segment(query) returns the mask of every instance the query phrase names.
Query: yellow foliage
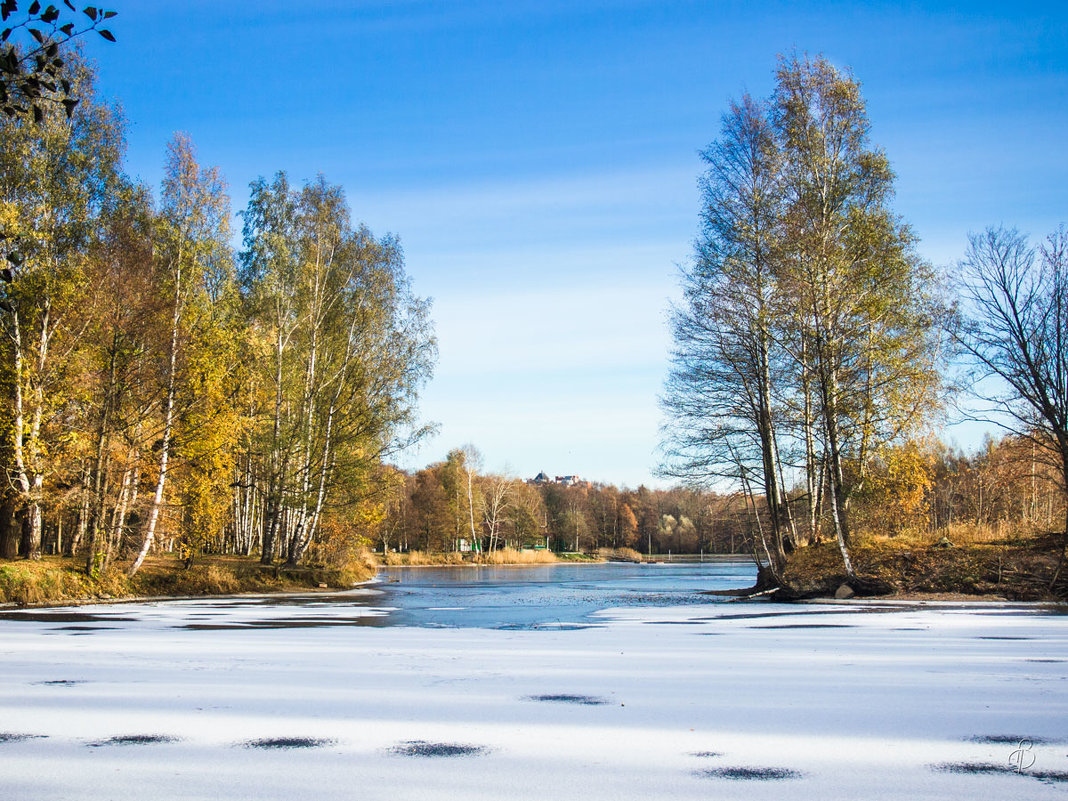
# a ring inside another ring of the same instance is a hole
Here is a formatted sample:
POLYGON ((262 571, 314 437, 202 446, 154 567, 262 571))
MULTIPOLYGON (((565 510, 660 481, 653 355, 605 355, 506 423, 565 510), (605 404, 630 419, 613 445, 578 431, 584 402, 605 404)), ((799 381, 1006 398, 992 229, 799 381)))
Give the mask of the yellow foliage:
POLYGON ((899 445, 884 445, 880 447, 861 488, 856 496, 858 521, 864 529, 879 533, 895 534, 924 528, 929 510, 928 495, 933 479, 934 457, 931 444, 924 440, 909 440, 899 445))

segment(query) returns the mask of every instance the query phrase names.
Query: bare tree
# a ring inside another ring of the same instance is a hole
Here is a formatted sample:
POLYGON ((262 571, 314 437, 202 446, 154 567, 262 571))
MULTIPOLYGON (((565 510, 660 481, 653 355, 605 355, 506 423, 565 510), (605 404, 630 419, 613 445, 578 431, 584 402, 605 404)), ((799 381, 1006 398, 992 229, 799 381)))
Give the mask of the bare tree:
POLYGON ((507 542, 503 535, 502 529, 506 519, 506 514, 510 505, 513 483, 506 475, 489 475, 484 478, 482 491, 483 523, 489 539, 488 550, 492 552, 506 546, 507 542))
POLYGON ((463 464, 466 480, 467 506, 468 518, 472 547, 477 551, 481 551, 480 539, 476 522, 476 511, 482 511, 476 508, 476 503, 481 503, 482 497, 476 498, 474 491, 474 482, 477 475, 482 466, 482 455, 473 444, 469 443, 460 448, 463 455, 463 464))
MULTIPOLYGON (((985 404, 986 417, 1027 438, 1059 469, 1062 492, 1068 493, 1068 232, 1062 227, 1037 248, 1029 244, 1027 237, 1015 230, 998 227, 972 237, 962 265, 962 293, 966 302, 952 334, 972 360, 975 391, 985 404), (989 378, 998 379, 993 390, 985 390, 989 378)), ((1061 555, 1050 586, 1056 583, 1063 569, 1068 548, 1068 506, 1061 544, 1061 555)))
POLYGON ((782 212, 779 185, 779 150, 765 107, 746 95, 724 115, 721 138, 701 154, 710 168, 702 180, 702 229, 693 266, 683 271, 685 304, 673 311, 674 362, 663 404, 671 419, 667 463, 661 469, 662 474, 698 481, 720 478, 741 479, 740 472, 755 464, 769 512, 771 540, 769 568, 777 578, 785 565, 783 496, 778 483, 779 469, 772 392, 776 355, 775 311, 778 289, 775 263, 782 212))

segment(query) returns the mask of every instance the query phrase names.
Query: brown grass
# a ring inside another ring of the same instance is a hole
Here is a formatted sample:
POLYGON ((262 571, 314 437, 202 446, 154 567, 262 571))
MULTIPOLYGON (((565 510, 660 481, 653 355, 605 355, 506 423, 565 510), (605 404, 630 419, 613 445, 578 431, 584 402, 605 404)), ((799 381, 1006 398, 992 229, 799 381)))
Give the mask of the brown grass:
POLYGON ((551 564, 559 561, 551 551, 543 550, 518 550, 507 548, 479 555, 478 562, 482 564, 497 565, 514 564, 518 565, 541 564, 551 564))
MULTIPOLYGON (((1068 595, 1068 582, 1063 575, 1055 590, 1049 589, 1060 551, 1060 535, 1027 533, 1013 536, 1006 529, 1001 539, 990 538, 990 532, 961 527, 946 537, 929 535, 886 537, 859 537, 849 551, 858 575, 881 579, 891 584, 900 595, 945 594, 1002 598, 1012 600, 1054 600, 1068 595)), ((834 541, 798 549, 790 558, 785 577, 793 587, 803 591, 820 588, 832 593, 845 579, 841 556, 834 541)))
POLYGON ((464 564, 463 554, 457 552, 445 553, 437 553, 418 551, 410 551, 406 553, 386 553, 382 562, 387 566, 434 566, 455 565, 464 564))
POLYGON ((990 544, 1017 544, 1043 537, 1047 532, 1031 524, 1005 521, 997 521, 992 523, 956 522, 936 531, 918 530, 907 530, 891 534, 866 532, 862 530, 857 532, 857 540, 862 544, 888 542, 915 547, 929 546, 948 540, 951 544, 959 546, 990 544))
POLYGON ((53 557, 34 561, 0 561, 0 602, 26 605, 47 603, 74 597, 83 597, 91 594, 93 588, 87 576, 76 571, 73 565, 63 564, 59 559, 53 557))
POLYGON ((1009 542, 1014 543, 1041 537, 1044 532, 1029 524, 1011 523, 1004 521, 988 524, 958 523, 950 524, 942 534, 952 543, 960 545, 1009 542))
POLYGON ((0 561, 0 603, 27 605, 116 599, 170 596, 205 596, 252 592, 284 592, 323 587, 346 588, 372 577, 377 566, 369 555, 365 554, 344 568, 261 566, 255 558, 232 556, 204 556, 188 569, 176 557, 165 555, 151 556, 132 580, 124 571, 125 565, 117 566, 95 579, 91 579, 82 572, 80 562, 67 558, 51 556, 38 560, 0 561))

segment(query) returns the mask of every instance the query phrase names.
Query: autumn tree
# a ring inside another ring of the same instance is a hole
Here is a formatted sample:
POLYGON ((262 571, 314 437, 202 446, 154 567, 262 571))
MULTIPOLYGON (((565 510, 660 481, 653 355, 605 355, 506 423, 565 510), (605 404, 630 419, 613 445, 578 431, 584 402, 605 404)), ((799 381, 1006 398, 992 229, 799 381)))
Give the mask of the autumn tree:
POLYGON ((120 160, 124 145, 121 125, 115 110, 94 100, 93 74, 79 61, 71 58, 65 66, 65 78, 84 100, 69 120, 62 109, 45 108, 38 125, 13 117, 0 117, 0 228, 5 236, 0 245, 12 267, 3 273, 3 324, 11 373, 9 405, 13 440, 9 477, 17 491, 22 525, 21 554, 35 558, 40 552, 46 476, 51 473, 50 446, 64 434, 64 420, 57 416, 68 384, 63 373, 72 365, 60 356, 73 345, 79 333, 70 327, 72 311, 84 301, 86 257, 103 217, 122 183, 120 160))
POLYGON ((264 357, 255 383, 262 388, 246 448, 256 462, 250 480, 263 488, 265 499, 261 525, 261 559, 268 564, 277 556, 294 565, 315 539, 322 515, 341 488, 373 487, 376 463, 423 435, 426 429, 415 424, 415 399, 429 373, 436 350, 425 301, 411 294, 398 242, 390 237, 376 238, 364 227, 353 227, 342 189, 319 178, 297 192, 281 172, 269 186, 264 180, 255 181, 244 219, 241 285, 253 322, 253 335, 264 357))
POLYGON ((73 555, 84 545, 90 570, 105 569, 119 551, 140 496, 145 446, 143 435, 158 396, 153 388, 150 353, 162 346, 158 322, 163 306, 154 281, 153 256, 155 217, 147 191, 140 187, 128 188, 108 218, 86 264, 87 297, 77 312, 80 347, 66 356, 78 364, 79 380, 71 385, 80 391, 74 407, 68 410, 74 420, 81 418, 88 437, 70 437, 64 454, 68 470, 81 463, 80 491, 67 503, 55 509, 61 523, 65 506, 75 513, 77 521, 66 542, 55 545, 73 555))
MULTIPOLYGON (((209 346, 205 351, 203 339, 216 335, 205 323, 214 317, 210 305, 218 300, 219 284, 229 272, 229 197, 218 169, 200 167, 190 138, 179 133, 169 145, 157 234, 158 279, 167 299, 167 343, 162 355, 156 481, 140 548, 129 571, 132 576, 138 571, 153 544, 163 504, 178 414, 186 413, 188 425, 196 425, 187 416, 201 414, 207 410, 195 407, 204 400, 186 391, 184 404, 178 408, 179 392, 195 380, 202 385, 218 381, 221 376, 208 373, 226 367, 209 346)), ((200 424, 200 436, 227 430, 215 424, 209 429, 200 424)), ((226 465, 214 464, 211 471, 227 475, 226 465)), ((217 517, 210 515, 201 523, 217 517)))
POLYGON ((902 443, 883 444, 872 456, 863 486, 856 491, 857 506, 856 515, 867 530, 893 535, 908 531, 924 531, 928 523, 935 457, 930 442, 911 439, 902 443))
POLYGON ((525 482, 516 480, 512 483, 508 514, 516 545, 521 547, 527 545, 545 545, 547 515, 542 495, 538 488, 525 482))
POLYGON ((857 81, 820 58, 814 60, 794 58, 780 63, 775 98, 777 126, 783 139, 787 238, 786 267, 796 300, 798 328, 805 345, 801 367, 812 375, 823 443, 832 522, 848 573, 853 573, 847 548, 850 537, 849 510, 851 494, 863 484, 868 461, 875 448, 903 436, 927 419, 938 403, 940 386, 938 363, 940 356, 938 285, 930 268, 915 255, 913 232, 892 213, 893 175, 885 154, 869 145, 869 124, 857 81), (858 466, 855 476, 847 476, 846 465, 850 459, 858 466))
POLYGON ((794 58, 779 60, 775 91, 767 108, 746 97, 725 115, 722 137, 704 153, 709 170, 703 182, 702 229, 693 265, 683 272, 685 303, 674 315, 675 354, 664 402, 669 415, 666 474, 707 482, 730 479, 748 496, 746 507, 759 542, 758 557, 779 581, 788 543, 798 540, 781 453, 803 453, 809 536, 815 535, 823 487, 846 573, 854 573, 849 553, 851 496, 863 486, 871 459, 880 447, 903 439, 922 426, 939 402, 940 295, 933 271, 916 256, 912 231, 892 213, 893 175, 885 155, 869 143, 869 126, 858 82, 823 59, 794 58))
POLYGON ((629 504, 623 503, 620 509, 620 542, 623 547, 634 547, 637 541, 638 527, 637 520, 629 504))

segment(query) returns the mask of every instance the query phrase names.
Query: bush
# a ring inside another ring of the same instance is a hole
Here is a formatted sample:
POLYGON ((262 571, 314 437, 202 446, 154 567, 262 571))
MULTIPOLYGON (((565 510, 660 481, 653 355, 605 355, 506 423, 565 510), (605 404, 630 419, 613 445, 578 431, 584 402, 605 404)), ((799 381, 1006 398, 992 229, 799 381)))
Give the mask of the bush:
POLYGON ((639 563, 643 562, 643 557, 636 549, 626 547, 620 548, 600 548, 597 553, 600 558, 607 561, 621 561, 639 563))

